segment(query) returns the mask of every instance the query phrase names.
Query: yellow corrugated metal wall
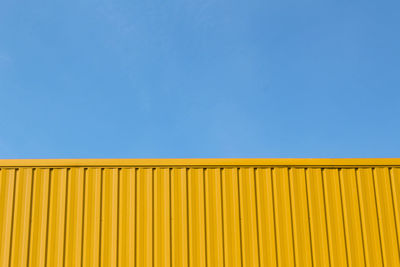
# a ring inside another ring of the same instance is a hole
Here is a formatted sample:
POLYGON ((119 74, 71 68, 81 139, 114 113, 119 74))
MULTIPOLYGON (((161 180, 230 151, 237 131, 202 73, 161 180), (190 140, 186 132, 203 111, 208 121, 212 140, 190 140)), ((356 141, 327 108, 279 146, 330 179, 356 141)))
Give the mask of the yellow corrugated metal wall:
POLYGON ((219 161, 215 163, 187 160, 185 164, 154 160, 147 164, 131 164, 115 161, 111 164, 89 162, 86 167, 83 159, 81 164, 56 164, 37 161, 30 163, 19 161, 8 162, 3 160, 0 165, 0 266, 277 266, 400 266, 400 164, 370 164, 346 164, 342 166, 315 161, 308 165, 298 161, 284 160, 274 166, 274 161, 233 161, 219 161))

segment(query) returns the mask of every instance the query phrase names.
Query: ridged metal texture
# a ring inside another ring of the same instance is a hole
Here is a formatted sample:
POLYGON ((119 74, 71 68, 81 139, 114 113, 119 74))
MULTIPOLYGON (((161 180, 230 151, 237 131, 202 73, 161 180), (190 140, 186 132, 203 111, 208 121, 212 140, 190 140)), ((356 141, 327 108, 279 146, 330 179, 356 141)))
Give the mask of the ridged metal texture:
POLYGON ((381 159, 376 167, 369 161, 349 161, 341 166, 335 165, 335 161, 310 161, 282 160, 274 166, 272 161, 243 160, 221 161, 186 161, 181 167, 171 161, 158 161, 124 163, 118 166, 118 160, 108 164, 101 160, 102 166, 83 160, 82 166, 48 161, 36 161, 8 161, 2 160, 0 172, 0 266, 279 266, 400 266, 400 166, 386 164, 381 159), (300 166, 309 161, 310 166, 300 166))

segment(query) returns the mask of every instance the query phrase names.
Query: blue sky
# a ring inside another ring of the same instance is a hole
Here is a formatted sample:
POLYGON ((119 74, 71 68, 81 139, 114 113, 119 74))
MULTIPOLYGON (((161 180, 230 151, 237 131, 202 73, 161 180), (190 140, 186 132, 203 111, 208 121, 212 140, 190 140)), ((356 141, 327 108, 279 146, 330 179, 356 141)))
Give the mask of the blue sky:
POLYGON ((2 0, 0 6, 0 158, 141 158, 274 157, 400 157, 400 1, 306 1, 272 0, 262 1, 178 0, 164 1, 78 0, 36 1, 2 0))

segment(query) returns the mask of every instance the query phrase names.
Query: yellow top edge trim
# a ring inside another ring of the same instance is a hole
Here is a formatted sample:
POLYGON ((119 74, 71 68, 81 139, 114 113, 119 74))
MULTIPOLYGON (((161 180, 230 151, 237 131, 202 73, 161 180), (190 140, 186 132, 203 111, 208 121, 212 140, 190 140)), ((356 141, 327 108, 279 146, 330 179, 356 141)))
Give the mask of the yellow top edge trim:
POLYGON ((291 159, 287 158, 275 159, 250 158, 246 159, 224 159, 216 158, 214 159, 4 159, 0 159, 0 167, 83 167, 100 166, 104 167, 121 166, 153 167, 170 166, 329 166, 400 166, 400 158, 356 158, 352 159, 348 158, 344 159, 291 159))

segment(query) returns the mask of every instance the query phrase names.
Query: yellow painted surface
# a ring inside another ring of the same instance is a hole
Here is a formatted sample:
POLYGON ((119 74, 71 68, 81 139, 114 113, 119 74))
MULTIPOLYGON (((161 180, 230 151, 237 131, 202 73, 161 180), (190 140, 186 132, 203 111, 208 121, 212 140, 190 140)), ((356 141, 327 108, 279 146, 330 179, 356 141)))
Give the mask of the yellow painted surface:
POLYGON ((330 266, 400 266, 400 159, 162 159, 76 160, 0 160, 0 266, 330 266))

